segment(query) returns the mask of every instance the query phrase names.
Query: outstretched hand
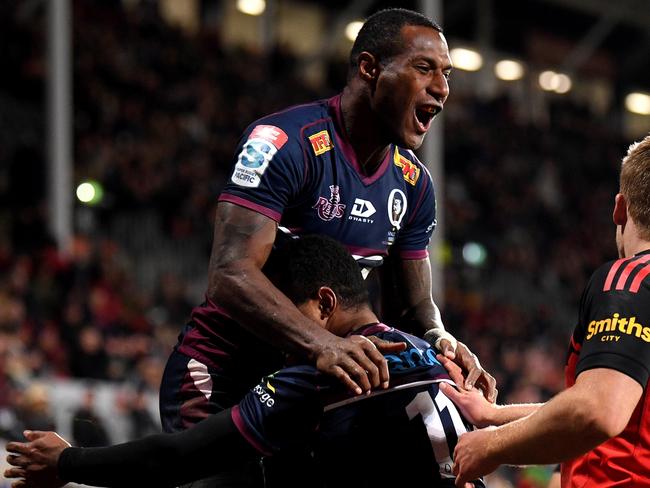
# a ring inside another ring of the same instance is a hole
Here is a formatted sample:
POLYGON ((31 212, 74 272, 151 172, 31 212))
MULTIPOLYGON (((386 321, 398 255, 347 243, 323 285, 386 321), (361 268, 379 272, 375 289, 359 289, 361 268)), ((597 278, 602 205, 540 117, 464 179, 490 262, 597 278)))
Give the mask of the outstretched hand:
POLYGON ((370 338, 359 335, 353 335, 346 338, 340 338, 332 335, 316 355, 316 367, 321 371, 336 377, 353 393, 357 395, 370 392, 374 388, 387 388, 389 383, 389 375, 388 364, 382 353, 400 352, 407 346, 403 343, 392 343, 376 338, 370 338))
POLYGON ((455 350, 450 340, 442 339, 439 345, 439 350, 443 356, 452 360, 462 368, 467 374, 460 383, 456 378, 452 377, 459 387, 469 391, 473 390, 475 387, 481 390, 486 399, 491 403, 495 403, 497 398, 498 392, 495 378, 483 369, 476 355, 471 352, 465 344, 461 342, 457 342, 455 350))
POLYGON ((9 454, 6 461, 14 467, 6 469, 4 474, 6 478, 21 478, 11 484, 12 488, 57 488, 62 486, 66 483, 59 479, 57 466, 59 458, 63 450, 70 447, 69 443, 55 432, 25 431, 24 434, 28 442, 24 443, 18 442, 9 442, 6 447, 9 454))

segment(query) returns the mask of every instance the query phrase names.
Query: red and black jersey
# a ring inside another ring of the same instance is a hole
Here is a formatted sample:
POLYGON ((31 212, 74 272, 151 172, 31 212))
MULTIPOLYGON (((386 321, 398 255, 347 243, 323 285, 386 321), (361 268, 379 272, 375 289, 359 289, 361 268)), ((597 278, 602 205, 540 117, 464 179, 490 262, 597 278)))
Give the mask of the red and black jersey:
POLYGON ((582 456, 562 464, 562 487, 650 487, 650 402, 647 388, 650 370, 650 249, 632 257, 607 263, 596 271, 589 282, 581 299, 578 324, 573 335, 567 361, 566 374, 567 387, 572 386, 581 372, 595 368, 609 368, 622 372, 640 383, 644 387, 644 392, 625 430, 582 456))

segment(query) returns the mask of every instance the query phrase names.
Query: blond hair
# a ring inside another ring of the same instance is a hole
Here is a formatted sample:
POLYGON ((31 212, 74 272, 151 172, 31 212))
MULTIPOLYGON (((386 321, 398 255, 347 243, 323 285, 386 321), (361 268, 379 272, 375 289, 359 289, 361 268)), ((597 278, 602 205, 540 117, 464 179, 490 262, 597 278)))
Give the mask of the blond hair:
POLYGON ((623 158, 620 179, 620 191, 626 199, 629 214, 638 226, 640 237, 645 240, 650 240, 650 134, 642 140, 634 143, 629 147, 627 155, 623 158))

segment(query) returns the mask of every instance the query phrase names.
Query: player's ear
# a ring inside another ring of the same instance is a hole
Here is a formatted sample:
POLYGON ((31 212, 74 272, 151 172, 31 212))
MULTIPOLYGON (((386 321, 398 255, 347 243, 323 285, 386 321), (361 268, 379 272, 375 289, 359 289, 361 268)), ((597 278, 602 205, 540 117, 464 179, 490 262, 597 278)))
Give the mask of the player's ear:
POLYGON ((618 193, 615 198, 615 203, 613 213, 613 221, 615 225, 625 226, 627 219, 627 203, 625 197, 620 193, 618 193))
POLYGON ((376 57, 372 54, 366 51, 362 51, 358 57, 358 74, 362 80, 374 86, 379 75, 380 69, 379 63, 376 57))
POLYGON ((319 287, 318 294, 320 316, 322 320, 328 319, 332 315, 336 309, 338 305, 338 300, 335 292, 331 288, 326 286, 319 287))

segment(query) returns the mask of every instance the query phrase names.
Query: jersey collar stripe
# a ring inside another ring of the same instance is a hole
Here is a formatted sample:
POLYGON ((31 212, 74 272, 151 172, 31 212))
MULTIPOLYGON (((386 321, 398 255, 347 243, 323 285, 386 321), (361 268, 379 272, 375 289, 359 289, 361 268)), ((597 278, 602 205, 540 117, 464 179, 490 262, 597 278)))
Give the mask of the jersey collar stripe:
POLYGON ((631 286, 629 291, 633 293, 638 293, 640 286, 643 281, 650 273, 650 265, 646 265, 644 268, 639 271, 632 282, 631 286))
POLYGON ((650 255, 645 255, 640 258, 634 260, 627 264, 627 265, 620 276, 616 286, 616 290, 622 290, 625 288, 625 284, 630 275, 636 267, 646 262, 650 261, 650 255))
POLYGON ((625 259, 620 259, 615 262, 610 269, 605 282, 603 289, 603 291, 609 291, 613 282, 615 276, 618 270, 623 263, 629 260, 629 258, 625 259))
POLYGON ((324 406, 324 412, 326 412, 353 403, 389 393, 399 390, 410 388, 412 388, 423 385, 445 382, 455 386, 455 384, 452 380, 446 379, 435 379, 431 380, 427 380, 415 382, 412 382, 390 388, 386 390, 374 391, 367 395, 359 395, 337 402, 324 406))

